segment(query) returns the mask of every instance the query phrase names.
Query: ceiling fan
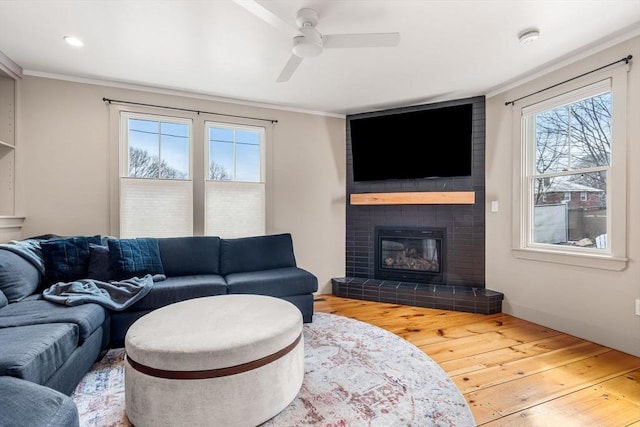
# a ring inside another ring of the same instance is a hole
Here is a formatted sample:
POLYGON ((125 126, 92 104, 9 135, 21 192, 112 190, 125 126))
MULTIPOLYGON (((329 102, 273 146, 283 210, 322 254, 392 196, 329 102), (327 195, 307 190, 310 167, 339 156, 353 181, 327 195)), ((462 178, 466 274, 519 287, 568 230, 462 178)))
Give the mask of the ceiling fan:
POLYGON ((287 82, 304 59, 320 55, 325 48, 353 48, 376 47, 393 47, 398 45, 400 38, 400 33, 325 34, 321 34, 316 28, 319 21, 319 15, 316 10, 309 8, 303 8, 298 11, 296 20, 297 28, 291 25, 275 14, 267 9, 255 0, 232 0, 237 4, 266 22, 278 29, 293 37, 293 46, 292 53, 276 81, 281 82, 287 82))

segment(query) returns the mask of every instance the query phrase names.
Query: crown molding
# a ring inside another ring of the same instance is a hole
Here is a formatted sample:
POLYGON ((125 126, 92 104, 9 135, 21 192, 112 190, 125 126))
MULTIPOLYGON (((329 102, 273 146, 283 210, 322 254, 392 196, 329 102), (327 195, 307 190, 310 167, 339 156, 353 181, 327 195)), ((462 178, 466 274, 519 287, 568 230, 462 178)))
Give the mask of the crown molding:
POLYGON ((14 79, 20 79, 23 74, 23 69, 1 51, 0 52, 0 70, 4 72, 14 79))
POLYGON ((275 104, 263 103, 255 101, 231 98, 187 91, 178 89, 152 86, 124 82, 82 77, 44 72, 26 69, 22 71, 22 75, 86 84, 140 91, 164 95, 179 96, 209 101, 233 104, 266 109, 322 116, 338 118, 344 119, 346 116, 342 114, 311 110, 275 104))

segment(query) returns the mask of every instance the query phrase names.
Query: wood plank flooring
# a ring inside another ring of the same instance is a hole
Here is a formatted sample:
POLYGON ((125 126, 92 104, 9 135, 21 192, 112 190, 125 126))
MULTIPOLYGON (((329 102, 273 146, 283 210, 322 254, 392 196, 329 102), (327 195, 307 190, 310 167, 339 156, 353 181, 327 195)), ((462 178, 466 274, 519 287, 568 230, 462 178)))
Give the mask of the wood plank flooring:
POLYGON ((372 302, 336 297, 332 295, 316 295, 315 311, 340 315, 360 320, 386 329, 404 338, 418 347, 434 360, 447 372, 468 402, 478 426, 559 427, 584 426, 627 426, 640 427, 640 358, 590 342, 504 314, 483 315, 372 302))

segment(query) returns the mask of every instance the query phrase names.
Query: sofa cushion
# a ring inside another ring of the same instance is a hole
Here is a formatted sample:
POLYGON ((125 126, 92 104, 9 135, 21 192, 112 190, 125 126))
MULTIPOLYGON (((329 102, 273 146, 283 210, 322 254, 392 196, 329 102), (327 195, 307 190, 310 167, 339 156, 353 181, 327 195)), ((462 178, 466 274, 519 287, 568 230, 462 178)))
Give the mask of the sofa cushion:
POLYGON ((312 293, 318 291, 318 282, 316 277, 305 270, 295 267, 284 268, 261 271, 231 274, 225 277, 228 287, 228 294, 235 294, 244 293, 265 295, 277 297, 299 295, 312 293))
POLYGON ((110 270, 110 264, 109 249, 107 245, 89 244, 89 253, 90 255, 89 260, 88 273, 87 278, 103 281, 109 281, 111 277, 110 270))
POLYGON ((0 353, 0 375, 6 375, 20 378, 40 384, 45 383, 52 375, 71 355, 78 345, 78 328, 75 324, 59 323, 44 324, 5 328, 0 328, 0 342, 2 342, 2 349, 0 353))
POLYGON ((41 277, 39 270, 31 263, 19 255, 7 250, 0 249, 0 289, 6 297, 9 302, 18 302, 37 290, 41 277))
POLYGON ((291 235, 287 234, 283 234, 221 240, 221 274, 225 276, 232 273, 257 271, 296 266, 291 235))
POLYGON ((53 389, 20 379, 3 375, 0 379, 0 396, 4 396, 0 401, 0 425, 8 427, 14 426, 47 427, 57 426, 74 427, 79 427, 79 415, 76 405, 70 397, 53 389))
POLYGON ((219 264, 220 262, 220 238, 213 236, 195 236, 191 237, 159 238, 158 244, 165 275, 170 276, 204 275, 209 274, 220 274, 219 264))
POLYGON ((110 272, 112 280, 119 280, 128 279, 134 277, 142 277, 147 274, 164 274, 164 271, 158 245, 157 238, 115 239, 108 239, 110 263, 110 272))
POLYGON ((153 310, 173 303, 199 297, 221 295, 227 293, 227 286, 224 278, 218 275, 195 275, 191 276, 183 276, 169 277, 165 280, 160 282, 156 282, 149 293, 142 299, 134 304, 125 311, 153 310))
POLYGON ((92 303, 69 307, 44 300, 33 300, 29 299, 14 304, 10 304, 0 310, 0 328, 14 327, 30 325, 54 323, 68 323, 77 325, 79 333, 79 342, 82 343, 96 330, 103 324, 106 318, 107 314, 106 310, 100 305, 92 303))
POLYGON ((87 278, 89 262, 89 243, 100 244, 100 236, 87 237, 85 236, 79 236, 48 240, 40 243, 45 269, 45 284, 48 285, 60 282, 69 282, 83 278, 87 278))

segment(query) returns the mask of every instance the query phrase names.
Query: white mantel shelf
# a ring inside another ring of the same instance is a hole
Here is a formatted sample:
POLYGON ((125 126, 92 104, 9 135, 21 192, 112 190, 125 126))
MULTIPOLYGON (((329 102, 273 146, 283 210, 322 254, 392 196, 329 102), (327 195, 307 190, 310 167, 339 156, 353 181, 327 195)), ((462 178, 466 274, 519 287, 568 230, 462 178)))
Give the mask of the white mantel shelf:
POLYGON ((405 192, 383 193, 363 193, 351 194, 350 199, 351 205, 411 205, 434 204, 475 204, 475 192, 405 192))

